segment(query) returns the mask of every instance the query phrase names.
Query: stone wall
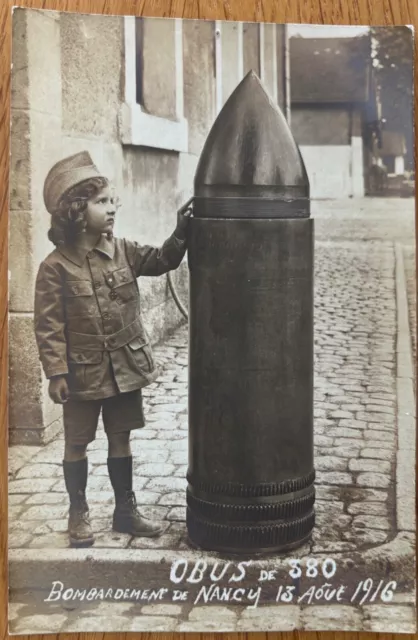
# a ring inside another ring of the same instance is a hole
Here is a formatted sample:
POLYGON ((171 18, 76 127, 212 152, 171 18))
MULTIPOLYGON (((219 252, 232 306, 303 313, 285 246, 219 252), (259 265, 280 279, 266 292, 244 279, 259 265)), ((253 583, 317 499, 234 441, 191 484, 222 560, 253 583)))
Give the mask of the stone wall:
MULTIPOLYGON (((175 228, 177 208, 192 194, 194 173, 205 139, 217 113, 250 66, 261 73, 273 97, 282 96, 283 79, 279 75, 285 67, 281 59, 273 60, 274 51, 280 57, 278 26, 269 25, 222 23, 218 35, 215 23, 207 21, 146 19, 141 23, 125 18, 21 9, 14 9, 13 31, 12 125, 10 221, 10 442, 47 442, 60 428, 61 409, 48 400, 47 385, 39 362, 33 331, 33 300, 34 284, 39 263, 53 248, 47 237, 49 218, 43 203, 42 190, 46 173, 58 159, 85 149, 90 152, 95 162, 114 183, 122 204, 117 217, 115 234, 149 244, 161 244, 175 228), (123 128, 122 115, 127 106, 138 120, 131 140, 123 128), (148 124, 155 133, 148 134, 146 146, 137 143, 148 124), (164 131, 174 131, 174 146, 165 141, 164 131), (136 61, 139 51, 142 74, 137 74, 136 61), (135 104, 140 82, 141 104, 135 104)), ((144 320, 154 344, 185 322, 170 294, 166 277, 140 279, 143 300, 144 320)), ((187 260, 172 276, 182 300, 187 307, 188 289, 187 260)))
POLYGON ((34 284, 39 263, 52 248, 47 238, 49 222, 42 200, 42 189, 46 168, 62 156, 61 114, 62 94, 60 44, 60 14, 15 9, 13 24, 13 62, 11 111, 12 129, 10 192, 10 235, 9 268, 11 275, 9 286, 9 349, 10 359, 9 404, 9 421, 11 429, 11 442, 37 442, 47 426, 51 435, 59 428, 60 409, 50 401, 46 392, 47 384, 40 367, 33 331, 33 298, 34 284))

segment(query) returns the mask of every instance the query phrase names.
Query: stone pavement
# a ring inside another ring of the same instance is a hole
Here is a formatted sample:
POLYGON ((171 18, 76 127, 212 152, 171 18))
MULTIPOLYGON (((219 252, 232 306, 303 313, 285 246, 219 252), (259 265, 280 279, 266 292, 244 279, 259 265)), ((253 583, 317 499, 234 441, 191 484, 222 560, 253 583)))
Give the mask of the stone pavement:
MULTIPOLYGON (((408 245, 403 247, 403 254, 404 258, 407 290, 409 314, 409 324, 412 329, 411 334, 412 344, 413 362, 416 363, 416 328, 417 324, 416 317, 416 287, 415 264, 415 246, 408 245)), ((413 374, 416 374, 415 369, 413 374)))
MULTIPOLYGON (((316 230, 315 289, 315 465, 317 473, 316 527, 311 542, 297 551, 297 558, 327 554, 334 558, 388 548, 396 562, 397 541, 401 539, 409 559, 413 557, 415 518, 414 468, 415 454, 415 432, 412 351, 415 347, 415 289, 413 200, 372 200, 313 203, 316 230)), ((185 524, 185 499, 187 456, 187 332, 185 326, 154 351, 163 371, 157 382, 143 391, 147 427, 135 433, 132 442, 137 500, 145 514, 167 522, 167 531, 158 539, 136 539, 110 531, 113 497, 106 467, 106 441, 102 427, 89 449, 90 476, 87 493, 97 540, 94 548, 111 554, 124 549, 129 553, 160 549, 192 553, 187 543, 185 524)), ((323 607, 282 607, 279 621, 276 606, 271 607, 271 621, 265 606, 254 611, 251 625, 249 609, 222 607, 222 629, 210 622, 215 618, 185 605, 113 603, 112 629, 107 619, 105 630, 238 630, 287 628, 382 630, 411 630, 413 606, 406 593, 398 604, 358 608, 343 606, 323 607), (262 616, 259 628, 254 621, 254 615, 262 616)), ((69 558, 75 550, 67 550, 66 522, 67 502, 61 470, 63 443, 62 436, 44 447, 15 446, 10 449, 9 478, 9 538, 12 586, 13 570, 18 557, 30 559, 60 548, 69 558)), ((103 630, 103 612, 108 603, 100 603, 93 613, 71 615, 61 609, 47 620, 58 630, 103 630)), ((44 615, 17 597, 11 610, 17 621, 10 629, 25 634, 33 624, 41 633, 44 615)))
POLYGON ((415 633, 415 619, 413 601, 411 596, 409 603, 386 605, 368 605, 357 608, 347 605, 322 606, 318 605, 305 606, 287 605, 280 607, 276 605, 267 605, 254 609, 245 609, 239 606, 232 607, 218 606, 204 607, 194 607, 178 604, 153 604, 113 603, 103 602, 82 611, 69 609, 63 611, 62 605, 51 605, 47 614, 39 611, 39 607, 21 603, 11 604, 9 615, 11 633, 17 634, 30 633, 104 632, 127 632, 131 631, 152 632, 212 632, 283 631, 304 630, 309 631, 334 630, 385 631, 385 633, 415 633))

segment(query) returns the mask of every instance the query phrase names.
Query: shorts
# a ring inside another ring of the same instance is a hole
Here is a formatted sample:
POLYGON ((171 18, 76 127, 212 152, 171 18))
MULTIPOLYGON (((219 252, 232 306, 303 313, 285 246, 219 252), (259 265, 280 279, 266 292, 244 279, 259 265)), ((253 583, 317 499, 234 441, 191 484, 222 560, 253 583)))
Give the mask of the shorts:
POLYGON ((104 399, 92 400, 68 400, 63 406, 63 416, 65 439, 66 443, 73 445, 85 445, 94 441, 101 411, 106 435, 111 435, 145 427, 141 388, 130 392, 122 393, 104 399))

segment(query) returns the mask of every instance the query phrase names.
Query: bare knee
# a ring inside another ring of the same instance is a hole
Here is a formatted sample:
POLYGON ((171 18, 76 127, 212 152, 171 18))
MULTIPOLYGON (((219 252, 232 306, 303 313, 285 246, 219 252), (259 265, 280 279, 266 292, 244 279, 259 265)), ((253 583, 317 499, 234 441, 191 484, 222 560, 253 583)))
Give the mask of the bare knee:
POLYGON ((77 461, 85 458, 87 451, 87 445, 74 445, 69 443, 65 443, 64 460, 70 462, 77 461))
POLYGON ((112 434, 108 434, 108 453, 109 457, 127 457, 131 455, 130 440, 130 432, 121 432, 123 433, 112 434))

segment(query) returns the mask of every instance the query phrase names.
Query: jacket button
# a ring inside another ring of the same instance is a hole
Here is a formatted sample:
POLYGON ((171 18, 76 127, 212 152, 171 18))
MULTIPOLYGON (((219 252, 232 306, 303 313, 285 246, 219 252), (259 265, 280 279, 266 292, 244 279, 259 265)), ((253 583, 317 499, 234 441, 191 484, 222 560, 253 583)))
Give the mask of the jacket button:
POLYGON ((117 294, 116 292, 112 290, 109 294, 109 298, 113 300, 115 300, 117 298, 117 294))
POLYGON ((110 314, 106 312, 106 313, 103 314, 103 319, 108 320, 110 319, 110 314))
POLYGON ((101 282, 99 281, 95 281, 94 284, 94 288, 97 289, 101 287, 101 282))

